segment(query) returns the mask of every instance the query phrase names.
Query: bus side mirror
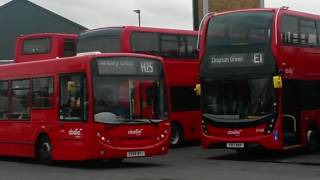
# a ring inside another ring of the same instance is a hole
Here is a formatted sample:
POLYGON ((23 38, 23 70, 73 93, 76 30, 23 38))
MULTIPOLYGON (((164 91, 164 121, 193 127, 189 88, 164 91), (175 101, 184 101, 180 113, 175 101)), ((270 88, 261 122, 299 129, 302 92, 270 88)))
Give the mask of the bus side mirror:
POLYGON ((275 89, 278 89, 283 87, 282 80, 281 76, 273 76, 273 85, 275 89))
POLYGON ((195 88, 194 89, 194 90, 196 94, 196 95, 200 96, 201 94, 201 85, 200 84, 196 84, 195 88))

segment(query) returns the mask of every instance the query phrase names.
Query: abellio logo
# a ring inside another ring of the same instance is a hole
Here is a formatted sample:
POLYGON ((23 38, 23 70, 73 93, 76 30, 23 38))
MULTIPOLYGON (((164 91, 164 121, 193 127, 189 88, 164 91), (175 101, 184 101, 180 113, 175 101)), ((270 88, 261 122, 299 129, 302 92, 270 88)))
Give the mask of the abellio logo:
POLYGON ((134 130, 131 129, 129 130, 128 131, 128 135, 132 135, 141 136, 143 132, 143 129, 132 129, 134 130))
POLYGON ((71 128, 70 130, 69 128, 68 135, 71 136, 80 137, 81 136, 82 128, 71 128))
POLYGON ((227 131, 227 135, 232 136, 230 135, 235 136, 240 136, 242 131, 243 130, 239 130, 233 129, 235 130, 229 130, 227 131))

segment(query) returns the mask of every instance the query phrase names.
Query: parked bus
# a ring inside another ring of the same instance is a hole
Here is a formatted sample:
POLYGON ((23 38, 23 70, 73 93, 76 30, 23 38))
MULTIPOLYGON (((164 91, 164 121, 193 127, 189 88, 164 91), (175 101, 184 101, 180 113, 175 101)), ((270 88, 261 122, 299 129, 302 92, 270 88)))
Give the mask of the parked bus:
POLYGON ((310 151, 315 151, 319 144, 320 116, 320 70, 319 66, 320 50, 320 20, 319 16, 300 12, 292 11, 284 7, 277 9, 257 9, 233 11, 216 14, 210 14, 205 20, 201 35, 200 49, 201 63, 200 77, 201 85, 202 127, 202 141, 203 147, 208 148, 220 147, 225 148, 242 149, 259 146, 271 150, 285 150, 295 148, 305 148, 310 151))
POLYGON ((168 93, 165 68, 161 59, 153 56, 122 53, 106 54, 78 56, 45 60, 16 63, 0 66, 0 155, 9 156, 36 157, 43 163, 48 164, 54 160, 72 160, 77 161, 84 160, 107 159, 118 162, 125 158, 159 155, 167 153, 170 140, 170 123, 167 117, 169 112, 168 93))
POLYGON ((125 26, 123 27, 110 27, 85 31, 79 34, 79 38, 77 44, 77 53, 94 52, 130 52, 146 54, 150 54, 163 57, 168 74, 168 80, 170 88, 172 107, 170 118, 172 123, 171 142, 171 146, 180 146, 186 141, 199 140, 200 136, 200 128, 199 124, 200 120, 200 101, 199 97, 195 95, 193 90, 195 85, 199 79, 199 62, 196 47, 197 33, 194 31, 167 29, 140 27, 125 26))
POLYGON ((75 34, 50 33, 49 33, 39 33, 35 34, 23 35, 17 37, 16 42, 15 54, 14 61, 18 63, 21 62, 34 61, 57 58, 75 56, 76 54, 76 40, 78 36, 75 34))

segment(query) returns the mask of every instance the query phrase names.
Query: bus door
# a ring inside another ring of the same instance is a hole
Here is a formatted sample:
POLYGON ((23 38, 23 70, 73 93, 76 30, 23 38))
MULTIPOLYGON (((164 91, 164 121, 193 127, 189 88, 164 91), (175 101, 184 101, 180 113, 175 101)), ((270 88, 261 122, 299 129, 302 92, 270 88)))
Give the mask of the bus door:
POLYGON ((88 115, 88 104, 87 87, 87 83, 86 79, 85 74, 79 73, 75 73, 71 74, 64 74, 60 76, 60 113, 59 134, 59 138, 64 140, 71 139, 82 139, 86 130, 86 122, 88 115))
POLYGON ((300 115, 301 110, 299 90, 299 81, 297 80, 284 80, 283 90, 282 95, 283 93, 283 112, 282 116, 283 130, 283 140, 284 145, 295 145, 300 144, 300 121, 301 113, 300 115))

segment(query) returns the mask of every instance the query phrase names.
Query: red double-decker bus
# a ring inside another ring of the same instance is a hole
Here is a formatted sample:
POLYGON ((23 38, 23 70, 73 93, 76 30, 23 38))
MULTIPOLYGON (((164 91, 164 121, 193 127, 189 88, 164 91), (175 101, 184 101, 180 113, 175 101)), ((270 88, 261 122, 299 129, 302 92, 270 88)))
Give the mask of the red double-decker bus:
POLYGON ((257 9, 233 11, 209 15, 204 22, 204 26, 201 33, 201 71, 202 135, 202 143, 205 148, 219 147, 240 149, 261 146, 270 150, 284 150, 294 148, 303 147, 310 151, 315 151, 319 144, 320 116, 320 71, 319 67, 320 49, 320 20, 319 16, 290 10, 286 7, 277 9, 257 9))
POLYGON ((168 119, 168 90, 167 86, 165 68, 161 59, 153 56, 122 53, 77 56, 35 61, 15 63, 0 66, 0 155, 9 156, 36 157, 43 163, 47 164, 55 160, 74 160, 107 159, 117 162, 125 158, 159 155, 167 153, 170 139, 170 123, 168 119))
POLYGON ((199 64, 198 55, 196 47, 197 35, 196 31, 140 27, 126 26, 122 27, 110 27, 85 31, 79 34, 77 45, 77 53, 94 52, 130 52, 155 55, 163 57, 165 66, 168 73, 168 79, 171 96, 172 108, 170 118, 172 123, 171 140, 171 146, 178 146, 183 145, 184 141, 199 140, 200 134, 200 102, 199 97, 195 95, 193 89, 198 80, 199 70, 199 64))
POLYGON ((19 62, 36 61, 40 60, 57 58, 75 56, 76 54, 76 40, 79 35, 73 34, 51 33, 40 33, 36 34, 31 34, 18 36, 16 40, 16 44, 14 62, 19 63, 19 62))

